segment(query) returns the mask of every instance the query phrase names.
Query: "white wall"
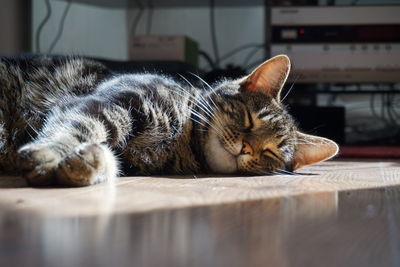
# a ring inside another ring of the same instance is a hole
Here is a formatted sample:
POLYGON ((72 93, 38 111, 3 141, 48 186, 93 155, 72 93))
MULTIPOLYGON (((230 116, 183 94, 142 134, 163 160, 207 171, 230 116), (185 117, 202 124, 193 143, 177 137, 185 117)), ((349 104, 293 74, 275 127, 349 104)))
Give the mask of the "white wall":
MULTIPOLYGON (((133 19, 137 14, 137 10, 120 8, 112 9, 73 3, 67 16, 63 33, 53 52, 61 54, 77 54, 116 59, 127 59, 127 41, 130 33, 129 29, 133 19)), ((219 49, 221 55, 243 44, 252 43, 262 43, 264 39, 264 14, 263 7, 254 7, 216 8, 215 14, 219 49)), ((152 34, 184 34, 199 42, 200 48, 213 55, 209 23, 209 7, 199 8, 167 8, 162 9, 156 8, 153 13, 152 34)), ((59 22, 63 11, 68 3, 64 1, 51 1, 53 13, 49 21, 43 29, 41 36, 41 44, 42 52, 46 52, 57 33, 59 22)), ((36 51, 34 38, 36 31, 46 12, 44 0, 33 0, 33 23, 32 27, 33 35, 33 51, 36 51)), ((147 17, 147 11, 145 11, 138 25, 136 33, 141 34, 146 33, 147 17)), ((229 62, 242 63, 243 59, 251 49, 243 52, 232 58, 229 62)), ((206 66, 205 62, 201 60, 201 66, 206 66)), ((263 55, 261 49, 258 57, 263 55)))
MULTIPOLYGON (((59 41, 55 47, 53 53, 58 54, 75 54, 115 59, 126 59, 127 53, 126 16, 126 12, 122 9, 107 9, 99 7, 72 3, 65 22, 64 31, 59 41)), ((57 33, 60 19, 63 11, 66 8, 67 2, 51 0, 52 12, 50 19, 43 28, 40 40, 42 52, 47 52, 51 44, 57 33)), ((35 37, 38 26, 45 16, 46 10, 44 0, 33 0, 32 7, 32 50, 36 52, 35 37)))

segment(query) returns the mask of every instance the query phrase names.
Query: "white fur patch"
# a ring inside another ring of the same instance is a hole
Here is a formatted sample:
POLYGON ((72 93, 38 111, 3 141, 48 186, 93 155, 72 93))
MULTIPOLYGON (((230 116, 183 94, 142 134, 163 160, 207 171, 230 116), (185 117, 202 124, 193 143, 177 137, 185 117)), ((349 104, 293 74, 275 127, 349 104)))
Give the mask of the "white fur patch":
POLYGON ((233 173, 237 171, 237 164, 236 157, 230 153, 224 148, 219 140, 217 135, 214 130, 210 130, 210 135, 209 133, 208 139, 205 146, 205 152, 206 160, 209 166, 213 172, 220 173, 233 173))

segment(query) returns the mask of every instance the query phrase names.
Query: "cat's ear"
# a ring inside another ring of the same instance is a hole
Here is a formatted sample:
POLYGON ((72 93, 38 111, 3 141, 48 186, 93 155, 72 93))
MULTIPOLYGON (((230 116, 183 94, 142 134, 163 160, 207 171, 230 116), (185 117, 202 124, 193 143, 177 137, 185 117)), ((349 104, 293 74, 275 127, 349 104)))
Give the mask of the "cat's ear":
POLYGON ((283 86, 288 76, 290 69, 291 64, 289 58, 285 55, 278 55, 266 61, 257 67, 249 76, 245 77, 241 84, 241 89, 245 91, 255 91, 270 95, 279 101, 280 101, 280 93, 283 86))
POLYGON ((297 147, 292 163, 293 171, 304 166, 312 164, 329 159, 336 155, 339 150, 338 145, 334 142, 328 139, 320 137, 297 132, 297 143, 298 143, 297 147))

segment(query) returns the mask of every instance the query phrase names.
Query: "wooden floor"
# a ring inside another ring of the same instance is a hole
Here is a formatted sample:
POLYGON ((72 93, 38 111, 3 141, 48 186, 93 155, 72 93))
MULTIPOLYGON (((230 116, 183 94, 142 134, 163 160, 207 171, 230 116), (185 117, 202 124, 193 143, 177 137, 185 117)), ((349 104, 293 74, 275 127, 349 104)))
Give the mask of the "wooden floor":
POLYGON ((29 188, 19 177, 0 177, 0 266, 214 266, 400 266, 400 160, 352 160, 348 161, 332 161, 299 170, 299 174, 291 176, 239 177, 139 177, 121 178, 113 182, 84 188, 29 188))

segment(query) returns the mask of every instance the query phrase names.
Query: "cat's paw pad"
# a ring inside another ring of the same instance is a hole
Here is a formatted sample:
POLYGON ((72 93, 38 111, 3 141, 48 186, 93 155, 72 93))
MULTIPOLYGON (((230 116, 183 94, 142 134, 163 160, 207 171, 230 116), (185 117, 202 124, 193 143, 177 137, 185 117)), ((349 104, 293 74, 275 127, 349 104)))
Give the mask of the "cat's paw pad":
POLYGON ((106 151, 101 145, 97 144, 83 144, 76 148, 74 152, 70 154, 61 161, 58 167, 57 172, 57 179, 60 184, 71 186, 84 186, 93 184, 98 182, 104 179, 104 175, 107 161, 106 156, 106 151))
POLYGON ((57 167, 60 160, 60 155, 49 147, 41 144, 31 144, 23 147, 18 151, 19 159, 19 166, 23 176, 28 182, 30 184, 35 186, 46 185, 52 185, 55 181, 55 170, 57 167))

